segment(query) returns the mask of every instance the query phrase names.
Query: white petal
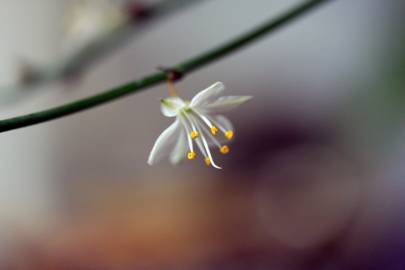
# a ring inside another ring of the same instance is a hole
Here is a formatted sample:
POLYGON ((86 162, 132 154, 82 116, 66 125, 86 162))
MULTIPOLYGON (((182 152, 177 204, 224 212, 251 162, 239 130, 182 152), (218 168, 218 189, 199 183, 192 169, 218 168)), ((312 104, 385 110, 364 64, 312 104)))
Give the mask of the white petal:
POLYGON ((182 130, 175 146, 170 155, 170 160, 172 164, 177 164, 181 161, 183 160, 187 153, 187 147, 186 132, 183 130, 182 130))
POLYGON ((178 133, 181 129, 180 128, 179 120, 177 120, 172 124, 166 129, 165 129, 157 139, 150 153, 147 163, 150 165, 152 165, 157 162, 166 155, 170 153, 170 147, 173 143, 178 135, 178 133))
POLYGON ((211 103, 207 104, 201 108, 203 109, 210 112, 221 112, 230 110, 235 108, 243 103, 244 103, 252 98, 252 96, 225 96, 219 98, 211 103))
POLYGON ((216 82, 216 83, 196 94, 191 101, 190 106, 191 107, 198 107, 204 105, 205 105, 211 102, 220 94, 225 90, 225 85, 221 82, 216 82))
POLYGON ((173 117, 177 115, 179 110, 185 106, 185 103, 181 98, 177 97, 170 97, 161 100, 161 111, 163 115, 169 117, 173 117))

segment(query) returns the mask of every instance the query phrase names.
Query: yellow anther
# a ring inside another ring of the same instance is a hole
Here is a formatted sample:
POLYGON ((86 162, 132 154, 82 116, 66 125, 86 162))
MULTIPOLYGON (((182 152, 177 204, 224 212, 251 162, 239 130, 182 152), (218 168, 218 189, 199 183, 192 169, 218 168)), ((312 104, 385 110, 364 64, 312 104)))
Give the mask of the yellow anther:
POLYGON ((206 165, 209 166, 211 165, 211 161, 209 157, 206 157, 205 160, 206 165))
POLYGON ((197 131, 192 131, 190 134, 190 135, 192 139, 196 139, 199 135, 199 132, 197 131))
POLYGON ((218 129, 214 126, 212 126, 211 129, 211 133, 214 135, 216 135, 218 131, 218 129))
POLYGON ((223 154, 228 154, 230 150, 230 148, 226 145, 225 145, 220 148, 220 152, 223 154))
POLYGON ((195 159, 196 155, 196 153, 192 151, 188 153, 187 156, 188 159, 191 160, 195 159))
POLYGON ((229 140, 231 140, 233 138, 234 134, 235 133, 231 130, 229 130, 225 132, 225 137, 229 140))

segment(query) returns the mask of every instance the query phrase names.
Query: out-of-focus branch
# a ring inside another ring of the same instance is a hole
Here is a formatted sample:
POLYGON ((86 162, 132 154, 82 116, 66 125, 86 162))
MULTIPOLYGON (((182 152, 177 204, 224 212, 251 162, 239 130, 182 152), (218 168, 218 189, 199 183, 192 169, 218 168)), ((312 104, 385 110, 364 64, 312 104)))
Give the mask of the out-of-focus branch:
POLYGON ((121 25, 103 35, 100 36, 91 41, 74 54, 54 64, 48 66, 40 67, 25 65, 21 68, 19 82, 15 85, 0 87, 0 104, 6 104, 26 94, 39 87, 52 82, 61 81, 80 75, 100 59, 107 55, 112 51, 122 46, 139 34, 152 24, 178 11, 203 0, 162 0, 155 4, 148 5, 139 3, 137 1, 133 1, 125 7, 125 14, 128 18, 121 25))
MULTIPOLYGON (((45 122, 79 112, 139 91, 166 81, 169 77, 167 71, 160 71, 133 82, 106 91, 102 93, 60 106, 45 110, 0 121, 0 132, 7 131, 45 122)), ((272 19, 257 27, 237 37, 222 45, 207 51, 195 57, 178 64, 169 69, 173 71, 177 75, 184 75, 193 71, 238 50, 258 40, 268 34, 273 32, 281 27, 303 15, 324 3, 332 0, 309 0, 302 3, 274 19, 272 19)))

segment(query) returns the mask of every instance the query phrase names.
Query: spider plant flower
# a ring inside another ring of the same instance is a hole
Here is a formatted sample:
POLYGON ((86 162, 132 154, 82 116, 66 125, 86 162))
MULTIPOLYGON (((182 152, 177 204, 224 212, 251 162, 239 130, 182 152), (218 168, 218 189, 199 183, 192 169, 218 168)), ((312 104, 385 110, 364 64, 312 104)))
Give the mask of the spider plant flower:
POLYGON ((161 110, 163 115, 167 117, 174 117, 175 121, 158 137, 150 153, 147 164, 152 165, 168 155, 171 163, 176 164, 187 157, 190 160, 195 160, 200 154, 204 159, 206 165, 221 169, 215 162, 213 158, 214 149, 223 154, 228 154, 230 149, 226 142, 231 140, 234 136, 234 129, 231 123, 224 115, 217 114, 232 109, 249 100, 251 96, 219 96, 225 89, 223 83, 217 82, 194 96, 190 101, 184 100, 177 96, 169 97, 161 100, 161 110))

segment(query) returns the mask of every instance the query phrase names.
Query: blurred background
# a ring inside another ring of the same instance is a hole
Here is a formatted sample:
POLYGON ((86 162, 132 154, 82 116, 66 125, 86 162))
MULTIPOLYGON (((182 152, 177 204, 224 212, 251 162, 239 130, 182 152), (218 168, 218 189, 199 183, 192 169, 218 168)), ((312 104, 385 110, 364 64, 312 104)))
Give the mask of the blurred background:
MULTIPOLYGON (((250 46, 188 76, 177 85, 181 96, 188 98, 216 81, 223 81, 230 95, 253 95, 254 99, 228 115, 235 125, 236 133, 231 154, 217 158, 224 170, 218 171, 204 165, 202 161, 187 162, 175 167, 164 161, 152 168, 145 161, 156 138, 172 121, 160 114, 159 99, 167 95, 166 87, 161 85, 100 107, 58 120, 0 134, 0 269, 339 269, 405 269, 405 213, 405 167, 405 108, 405 3, 401 0, 336 0, 326 4, 250 46)), ((158 66, 169 66, 213 47, 298 4, 299 0, 214 0, 198 1, 157 20, 144 9, 161 1, 119 1, 97 0, 40 0, 24 1, 2 0, 0 11, 0 87, 1 119, 43 109, 91 95, 154 72, 158 66), (130 23, 128 33, 142 29, 136 36, 118 37, 120 46, 106 52, 85 70, 75 66, 60 79, 47 83, 36 83, 46 74, 52 74, 58 65, 93 41, 106 36, 130 23), (146 18, 154 23, 147 24, 132 18, 146 18), (43 71, 40 67, 56 67, 43 71)))

